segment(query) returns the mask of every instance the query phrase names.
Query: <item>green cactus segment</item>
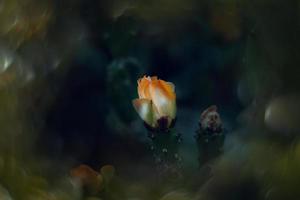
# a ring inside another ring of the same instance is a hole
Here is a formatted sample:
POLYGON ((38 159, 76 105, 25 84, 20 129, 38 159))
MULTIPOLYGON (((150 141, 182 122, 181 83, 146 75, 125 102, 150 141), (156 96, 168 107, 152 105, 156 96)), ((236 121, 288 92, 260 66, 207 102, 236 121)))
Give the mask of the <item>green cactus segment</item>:
POLYGON ((180 143, 181 143, 182 139, 180 134, 173 130, 168 129, 170 130, 164 131, 156 131, 154 132, 150 131, 149 134, 149 138, 151 139, 150 146, 151 151, 152 151, 155 163, 160 174, 167 175, 173 175, 177 174, 178 175, 180 174, 181 164, 181 158, 178 152, 180 143))
POLYGON ((225 138, 225 134, 223 132, 219 133, 213 133, 209 134, 205 132, 202 130, 198 130, 197 132, 196 130, 196 134, 195 138, 197 142, 198 148, 199 158, 198 156, 200 166, 201 166, 207 162, 219 156, 223 151, 223 147, 225 138))

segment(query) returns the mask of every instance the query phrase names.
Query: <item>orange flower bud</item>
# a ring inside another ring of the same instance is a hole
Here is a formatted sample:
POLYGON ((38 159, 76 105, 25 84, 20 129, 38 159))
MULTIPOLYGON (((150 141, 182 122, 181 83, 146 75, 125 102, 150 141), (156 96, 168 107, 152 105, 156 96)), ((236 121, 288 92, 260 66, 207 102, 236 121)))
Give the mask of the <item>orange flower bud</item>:
POLYGON ((156 77, 149 77, 144 76, 144 77, 138 80, 138 88, 137 86, 139 98, 134 100, 133 101, 133 105, 140 117, 150 126, 154 128, 159 128, 159 120, 163 118, 167 120, 167 127, 170 127, 172 120, 174 120, 176 116, 176 100, 175 87, 171 82, 167 82, 163 80, 161 80, 156 77))

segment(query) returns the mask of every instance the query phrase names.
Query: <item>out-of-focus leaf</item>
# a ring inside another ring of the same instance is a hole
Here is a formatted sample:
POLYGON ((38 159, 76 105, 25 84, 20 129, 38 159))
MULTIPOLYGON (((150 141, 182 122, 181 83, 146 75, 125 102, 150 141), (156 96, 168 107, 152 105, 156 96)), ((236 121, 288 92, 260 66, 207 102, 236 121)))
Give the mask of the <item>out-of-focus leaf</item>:
POLYGON ((114 176, 115 174, 115 170, 114 166, 110 165, 107 165, 103 166, 100 170, 101 174, 103 177, 105 182, 108 183, 109 183, 114 176))

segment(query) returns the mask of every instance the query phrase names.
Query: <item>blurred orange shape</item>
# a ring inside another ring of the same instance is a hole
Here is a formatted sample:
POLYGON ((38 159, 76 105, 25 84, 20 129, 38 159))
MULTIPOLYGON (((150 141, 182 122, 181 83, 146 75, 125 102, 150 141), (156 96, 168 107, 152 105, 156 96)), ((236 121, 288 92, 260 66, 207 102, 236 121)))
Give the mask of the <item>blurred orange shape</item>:
POLYGON ((82 187, 84 187, 93 192, 97 192, 101 190, 103 187, 103 179, 102 175, 86 165, 81 165, 77 167, 72 169, 70 173, 71 177, 75 179, 79 182, 82 187))

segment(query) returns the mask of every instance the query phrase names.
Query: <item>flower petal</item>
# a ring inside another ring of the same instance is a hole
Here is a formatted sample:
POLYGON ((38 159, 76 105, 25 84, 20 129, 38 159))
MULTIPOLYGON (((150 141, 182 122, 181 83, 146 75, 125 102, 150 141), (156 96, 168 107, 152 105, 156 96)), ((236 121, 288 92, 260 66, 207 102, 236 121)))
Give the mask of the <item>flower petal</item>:
POLYGON ((147 99, 136 99, 132 102, 135 109, 139 115, 148 125, 152 126, 153 124, 153 113, 152 104, 151 100, 147 99))
POLYGON ((159 80, 159 83, 160 85, 168 96, 169 98, 174 99, 176 98, 175 92, 175 88, 174 84, 170 82, 166 82, 162 80, 159 80))
POLYGON ((171 91, 175 93, 175 85, 171 82, 166 82, 164 83, 168 84, 171 90, 171 91))
POLYGON ((140 99, 147 98, 145 99, 150 99, 149 90, 149 86, 151 82, 151 78, 144 76, 144 77, 138 80, 138 94, 140 99))
POLYGON ((172 88, 164 82, 163 82, 159 80, 157 81, 153 81, 150 85, 150 93, 152 101, 158 112, 160 117, 165 117, 167 116, 173 119, 175 118, 176 114, 176 98, 175 93, 172 92, 172 88))

